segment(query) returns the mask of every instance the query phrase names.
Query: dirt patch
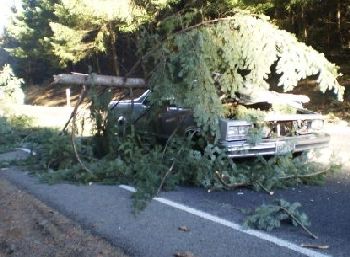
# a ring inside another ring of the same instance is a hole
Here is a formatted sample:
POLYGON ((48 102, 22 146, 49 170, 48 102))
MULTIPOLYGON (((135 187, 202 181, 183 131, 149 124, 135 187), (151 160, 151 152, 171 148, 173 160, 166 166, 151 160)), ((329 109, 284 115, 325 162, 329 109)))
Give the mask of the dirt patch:
MULTIPOLYGON (((59 106, 66 106, 67 102, 66 91, 69 87, 48 85, 48 86, 43 85, 41 86, 36 85, 32 85, 26 87, 24 91, 26 96, 25 99, 25 103, 29 105, 50 106, 48 107, 59 106)), ((79 96, 80 95, 81 87, 78 86, 70 88, 71 92, 71 104, 73 107, 79 96)))
POLYGON ((93 256, 100 257, 104 256, 127 257, 122 251, 114 247, 102 239, 92 235, 65 217, 58 213, 27 193, 20 190, 16 187, 8 182, 4 180, 0 182, 0 215, 1 219, 0 226, 0 257, 22 257, 53 256, 57 257, 64 256, 93 256))
MULTIPOLYGON (((70 105, 74 107, 79 97, 81 92, 82 86, 76 86, 68 87, 70 86, 50 85, 31 85, 24 88, 25 96, 25 104, 30 105, 39 106, 56 107, 60 107, 67 106, 67 102, 66 89, 70 89, 70 105)), ((129 94, 129 90, 101 86, 97 86, 97 90, 101 93, 105 90, 112 91, 113 99, 120 99, 124 98, 128 99, 132 98, 129 94)), ((142 94, 146 90, 142 89, 134 89, 133 92, 133 97, 137 97, 142 94)))

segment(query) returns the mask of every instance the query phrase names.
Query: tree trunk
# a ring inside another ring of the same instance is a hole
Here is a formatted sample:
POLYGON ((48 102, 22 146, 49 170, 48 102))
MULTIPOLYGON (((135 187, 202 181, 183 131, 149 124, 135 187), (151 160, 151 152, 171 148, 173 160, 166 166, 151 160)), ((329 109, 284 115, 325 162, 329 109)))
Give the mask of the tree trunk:
POLYGON ((99 62, 99 58, 97 54, 95 56, 96 65, 97 73, 99 73, 100 75, 101 71, 99 62))
POLYGON ((141 78, 129 78, 113 76, 96 74, 62 74, 54 75, 54 81, 51 83, 54 85, 58 84, 67 85, 84 85, 88 86, 99 85, 115 87, 128 88, 147 88, 145 80, 141 78))
POLYGON ((112 57, 112 63, 114 71, 114 74, 117 76, 119 76, 120 72, 118 58, 116 48, 116 35, 118 32, 117 28, 115 32, 114 29, 113 23, 109 23, 110 42, 110 43, 110 45, 112 57))
POLYGON ((307 20, 305 16, 305 9, 303 5, 302 8, 302 20, 303 32, 304 42, 307 43, 308 39, 308 27, 307 20))
POLYGON ((337 29, 338 35, 339 45, 341 48, 343 44, 342 43, 342 33, 341 28, 342 30, 341 21, 342 17, 341 8, 341 2, 342 1, 338 0, 337 7, 337 29))

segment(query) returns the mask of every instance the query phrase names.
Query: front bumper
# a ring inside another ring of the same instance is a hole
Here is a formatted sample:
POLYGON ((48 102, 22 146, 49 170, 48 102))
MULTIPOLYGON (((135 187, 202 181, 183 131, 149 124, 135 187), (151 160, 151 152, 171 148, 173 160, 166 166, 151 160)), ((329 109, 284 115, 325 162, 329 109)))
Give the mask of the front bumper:
POLYGON ((326 148, 329 145, 330 137, 328 134, 324 133, 312 133, 314 134, 300 135, 292 137, 283 137, 272 139, 263 139, 262 143, 254 144, 249 144, 245 141, 222 141, 221 144, 223 147, 227 149, 227 153, 230 158, 241 157, 261 156, 268 155, 284 155, 284 154, 301 152, 314 149, 326 148))

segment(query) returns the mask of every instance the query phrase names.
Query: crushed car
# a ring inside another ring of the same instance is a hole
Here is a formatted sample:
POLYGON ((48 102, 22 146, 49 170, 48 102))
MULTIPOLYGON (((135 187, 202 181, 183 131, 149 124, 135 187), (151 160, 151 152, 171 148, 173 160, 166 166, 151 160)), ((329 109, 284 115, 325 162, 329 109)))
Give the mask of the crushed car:
MULTIPOLYGON (((265 114, 259 122, 233 117, 219 119, 219 127, 220 137, 218 141, 219 146, 225 148, 229 157, 233 158, 244 157, 280 155, 291 153, 296 154, 315 149, 324 148, 329 145, 330 137, 328 134, 323 132, 324 122, 324 117, 320 114, 307 110, 302 105, 310 100, 307 96, 281 93, 264 90, 258 90, 251 91, 248 87, 245 91, 241 91, 234 99, 237 105, 241 105, 246 107, 264 111, 265 114), (288 113, 275 112, 271 110, 271 106, 276 105, 286 106, 295 111, 288 113), (253 141, 251 139, 253 131, 258 132, 259 138, 253 141)), ((123 126, 129 122, 134 122, 142 119, 146 119, 158 137, 165 139, 169 138, 174 132, 184 136, 195 133, 200 133, 201 129, 197 127, 190 109, 176 106, 170 104, 166 106, 151 119, 149 115, 145 115, 150 108, 150 102, 151 91, 147 90, 138 98, 132 100, 110 101, 109 108, 117 118, 119 126, 123 126)))

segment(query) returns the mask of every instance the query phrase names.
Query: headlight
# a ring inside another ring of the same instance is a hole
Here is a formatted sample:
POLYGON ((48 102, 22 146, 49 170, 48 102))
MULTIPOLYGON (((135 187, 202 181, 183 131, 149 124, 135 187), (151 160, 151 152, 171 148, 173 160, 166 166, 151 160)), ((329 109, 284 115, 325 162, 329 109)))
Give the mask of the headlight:
POLYGON ((311 123, 311 124, 310 128, 314 130, 318 130, 322 129, 324 125, 324 121, 322 120, 313 120, 311 123))
POLYGON ((241 140, 246 139, 250 128, 252 127, 252 124, 246 121, 236 120, 224 119, 220 119, 220 127, 221 139, 226 141, 241 140))
POLYGON ((242 139, 246 137, 249 131, 249 128, 252 126, 230 126, 228 127, 227 136, 227 140, 242 139))

